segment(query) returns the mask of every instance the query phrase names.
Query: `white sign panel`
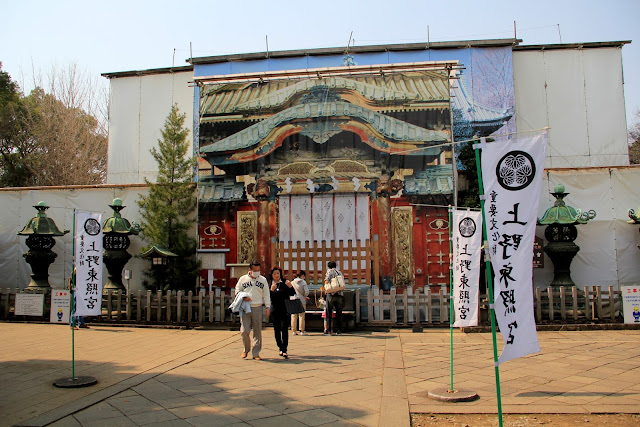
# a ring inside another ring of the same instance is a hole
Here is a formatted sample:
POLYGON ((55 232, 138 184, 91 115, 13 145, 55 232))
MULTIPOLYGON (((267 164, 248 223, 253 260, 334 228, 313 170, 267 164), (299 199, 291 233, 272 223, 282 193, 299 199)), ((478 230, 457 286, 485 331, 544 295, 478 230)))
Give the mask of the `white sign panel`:
POLYGON ((484 211, 491 262, 495 276, 494 285, 494 305, 495 313, 505 345, 499 359, 499 363, 540 351, 535 325, 532 282, 532 268, 533 250, 539 198, 541 188, 547 141, 547 133, 532 137, 481 144, 482 152, 482 178, 484 182, 484 211))
POLYGON ((17 293, 15 301, 15 315, 36 316, 43 316, 44 294, 25 294, 17 293))
POLYGON ((622 295, 624 319, 624 323, 631 324, 640 324, 640 286, 621 286, 622 295))
POLYGON ((51 300, 50 323, 58 323, 67 324, 69 323, 71 304, 71 292, 68 290, 52 290, 51 296, 51 300))
POLYGON ((453 279, 451 293, 453 298, 455 319, 453 327, 478 326, 478 303, 480 268, 480 254, 482 243, 482 216, 481 212, 462 210, 453 210, 452 214, 453 279))
POLYGON ((76 211, 75 218, 75 249, 76 283, 75 297, 76 305, 75 316, 81 316, 101 315, 102 279, 103 237, 101 222, 101 214, 88 212, 76 211))

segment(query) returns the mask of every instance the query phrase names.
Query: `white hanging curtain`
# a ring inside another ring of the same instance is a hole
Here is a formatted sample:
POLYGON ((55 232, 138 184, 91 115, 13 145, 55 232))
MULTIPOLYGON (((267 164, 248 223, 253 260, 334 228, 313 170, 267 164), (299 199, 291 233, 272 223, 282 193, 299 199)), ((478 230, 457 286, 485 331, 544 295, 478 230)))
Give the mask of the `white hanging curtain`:
POLYGON ((329 242, 337 239, 345 242, 350 241, 364 241, 369 239, 369 196, 365 194, 326 194, 324 195, 303 195, 281 196, 279 200, 279 241, 284 244, 308 241, 329 242))

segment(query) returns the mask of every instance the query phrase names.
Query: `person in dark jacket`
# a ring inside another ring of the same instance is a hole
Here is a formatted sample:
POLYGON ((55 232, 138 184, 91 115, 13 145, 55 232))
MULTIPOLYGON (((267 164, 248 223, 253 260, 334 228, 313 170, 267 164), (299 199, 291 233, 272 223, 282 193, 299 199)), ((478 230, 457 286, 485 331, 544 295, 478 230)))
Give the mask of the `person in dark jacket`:
POLYGON ((287 349, 288 345, 288 331, 290 316, 286 309, 285 300, 289 300, 291 296, 295 295, 295 289, 289 280, 284 279, 282 271, 279 267, 274 267, 271 272, 269 280, 270 287, 271 307, 271 317, 274 328, 275 338, 279 351, 279 355, 288 359, 287 349))

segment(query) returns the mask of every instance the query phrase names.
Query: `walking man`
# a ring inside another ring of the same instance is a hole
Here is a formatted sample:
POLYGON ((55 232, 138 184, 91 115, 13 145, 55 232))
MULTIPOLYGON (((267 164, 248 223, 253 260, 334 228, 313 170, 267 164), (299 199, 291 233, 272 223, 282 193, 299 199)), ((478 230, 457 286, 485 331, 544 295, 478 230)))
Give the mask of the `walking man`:
POLYGON ((241 332, 244 348, 241 357, 246 358, 251 350, 253 359, 257 360, 261 360, 259 355, 262 347, 262 333, 263 305, 266 310, 266 317, 269 317, 271 305, 269 287, 266 278, 260 274, 261 263, 257 261, 253 261, 250 265, 248 273, 239 279, 235 288, 236 292, 246 292, 250 299, 251 311, 243 313, 240 319, 241 325, 241 332), (253 328, 253 346, 252 348, 249 334, 253 328))

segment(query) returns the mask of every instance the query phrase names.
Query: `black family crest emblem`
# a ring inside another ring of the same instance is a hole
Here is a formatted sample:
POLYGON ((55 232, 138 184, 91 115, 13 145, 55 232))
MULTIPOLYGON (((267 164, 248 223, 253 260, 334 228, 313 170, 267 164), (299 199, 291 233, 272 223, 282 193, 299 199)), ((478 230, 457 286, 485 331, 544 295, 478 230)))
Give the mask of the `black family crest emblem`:
POLYGON ((507 190, 513 191, 517 191, 525 188, 531 184, 535 178, 536 170, 535 162, 528 152, 521 151, 510 151, 499 161, 496 167, 496 175, 498 183, 507 190))
POLYGON ((470 237, 474 235, 476 230, 476 225, 475 221, 471 218, 469 217, 465 217, 460 221, 459 226, 459 230, 461 235, 466 238, 470 237))
POLYGON ((90 218, 85 221, 84 228, 87 233, 92 236, 99 234, 101 229, 100 224, 98 221, 92 218, 90 218))

